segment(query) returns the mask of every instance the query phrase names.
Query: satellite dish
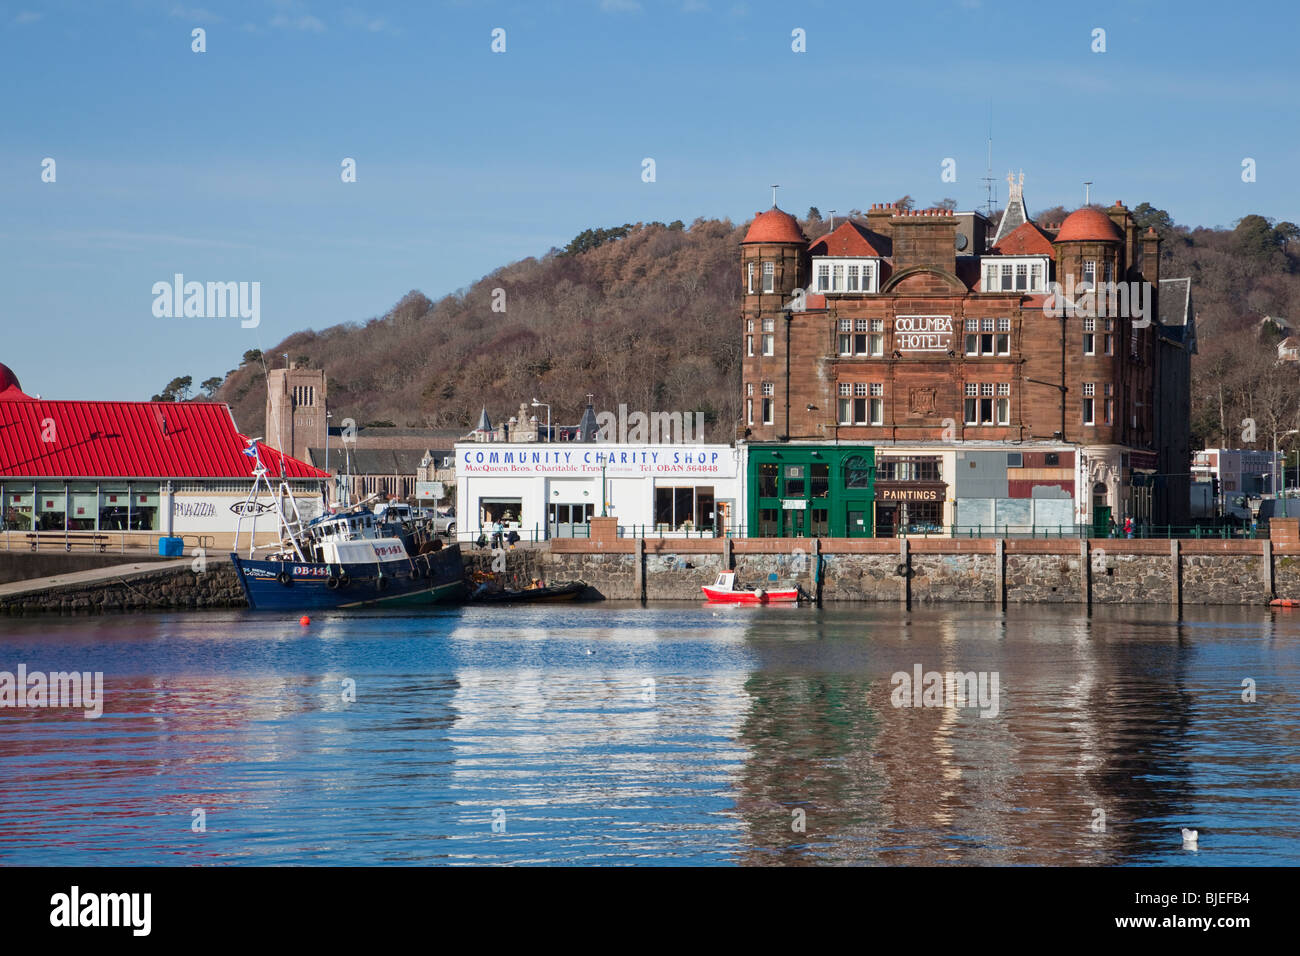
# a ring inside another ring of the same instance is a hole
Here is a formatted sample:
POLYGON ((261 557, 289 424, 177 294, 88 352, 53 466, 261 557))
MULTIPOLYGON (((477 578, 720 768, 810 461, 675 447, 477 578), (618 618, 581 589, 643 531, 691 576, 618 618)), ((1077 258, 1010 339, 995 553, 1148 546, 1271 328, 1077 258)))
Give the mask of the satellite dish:
POLYGON ((967 248, 969 241, 967 236, 962 233, 957 233, 955 239, 955 246, 958 251, 962 251, 967 248))

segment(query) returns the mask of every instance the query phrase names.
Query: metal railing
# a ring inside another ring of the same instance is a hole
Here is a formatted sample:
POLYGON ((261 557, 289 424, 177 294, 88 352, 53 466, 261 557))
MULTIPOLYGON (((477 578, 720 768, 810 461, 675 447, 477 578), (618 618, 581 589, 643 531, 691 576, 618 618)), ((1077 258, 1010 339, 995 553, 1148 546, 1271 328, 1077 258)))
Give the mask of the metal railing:
MULTIPOLYGON (((1130 535, 1121 528, 1099 530, 1090 524, 1018 525, 1009 523, 992 525, 918 525, 884 534, 847 536, 855 538, 951 538, 972 539, 985 538, 1050 540, 1055 539, 1255 539, 1268 536, 1267 529, 1222 524, 1178 525, 1137 524, 1130 535)), ((549 534, 543 526, 506 529, 499 544, 491 531, 457 533, 455 540, 464 546, 501 547, 523 544, 537 544, 552 538, 590 539, 590 524, 565 526, 563 534, 549 534), (508 540, 511 532, 518 536, 516 541, 508 540)), ((778 538, 779 534, 766 533, 766 528, 753 535, 747 525, 736 525, 724 531, 707 528, 675 528, 662 524, 619 524, 619 538, 680 539, 725 538, 778 538)), ((787 537, 791 540, 833 537, 829 534, 803 533, 787 537)))

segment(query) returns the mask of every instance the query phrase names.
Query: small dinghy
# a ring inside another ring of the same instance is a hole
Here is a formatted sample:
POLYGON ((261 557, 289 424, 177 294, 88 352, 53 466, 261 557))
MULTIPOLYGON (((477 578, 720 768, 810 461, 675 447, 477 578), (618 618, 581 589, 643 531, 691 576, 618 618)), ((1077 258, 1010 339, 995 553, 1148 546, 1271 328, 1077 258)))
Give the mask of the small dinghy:
POLYGON ((747 604, 797 603, 800 596, 799 588, 768 589, 749 587, 738 587, 735 583, 735 572, 721 572, 712 586, 706 585, 701 588, 708 601, 718 603, 747 604))
POLYGON ((522 588, 513 588, 493 586, 495 576, 486 574, 475 574, 474 579, 477 585, 468 598, 473 602, 496 603, 554 602, 575 600, 586 588, 585 583, 580 581, 563 582, 558 584, 546 585, 539 579, 522 588))

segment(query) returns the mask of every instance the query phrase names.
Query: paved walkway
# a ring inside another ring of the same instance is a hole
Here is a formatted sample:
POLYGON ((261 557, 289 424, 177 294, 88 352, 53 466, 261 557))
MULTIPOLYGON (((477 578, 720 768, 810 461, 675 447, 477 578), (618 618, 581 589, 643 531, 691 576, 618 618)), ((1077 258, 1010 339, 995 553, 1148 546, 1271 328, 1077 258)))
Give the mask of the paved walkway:
MULTIPOLYGON (((155 573, 190 567, 194 559, 189 557, 170 561, 155 561, 123 564, 74 572, 68 572, 55 575, 4 584, 0 584, 0 599, 59 588, 122 579, 131 579, 155 573)), ((207 558, 208 565, 229 563, 230 559, 228 552, 207 558)))

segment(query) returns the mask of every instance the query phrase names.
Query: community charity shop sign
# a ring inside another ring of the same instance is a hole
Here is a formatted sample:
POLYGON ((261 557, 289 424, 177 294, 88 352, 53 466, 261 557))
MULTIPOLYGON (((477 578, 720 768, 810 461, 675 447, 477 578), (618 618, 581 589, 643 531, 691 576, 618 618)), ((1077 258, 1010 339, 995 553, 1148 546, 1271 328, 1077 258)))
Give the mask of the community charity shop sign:
POLYGON ((476 443, 456 446, 457 474, 470 476, 547 475, 599 475, 604 467, 606 477, 634 476, 735 477, 737 467, 733 449, 726 445, 682 445, 543 443, 516 444, 476 443))

